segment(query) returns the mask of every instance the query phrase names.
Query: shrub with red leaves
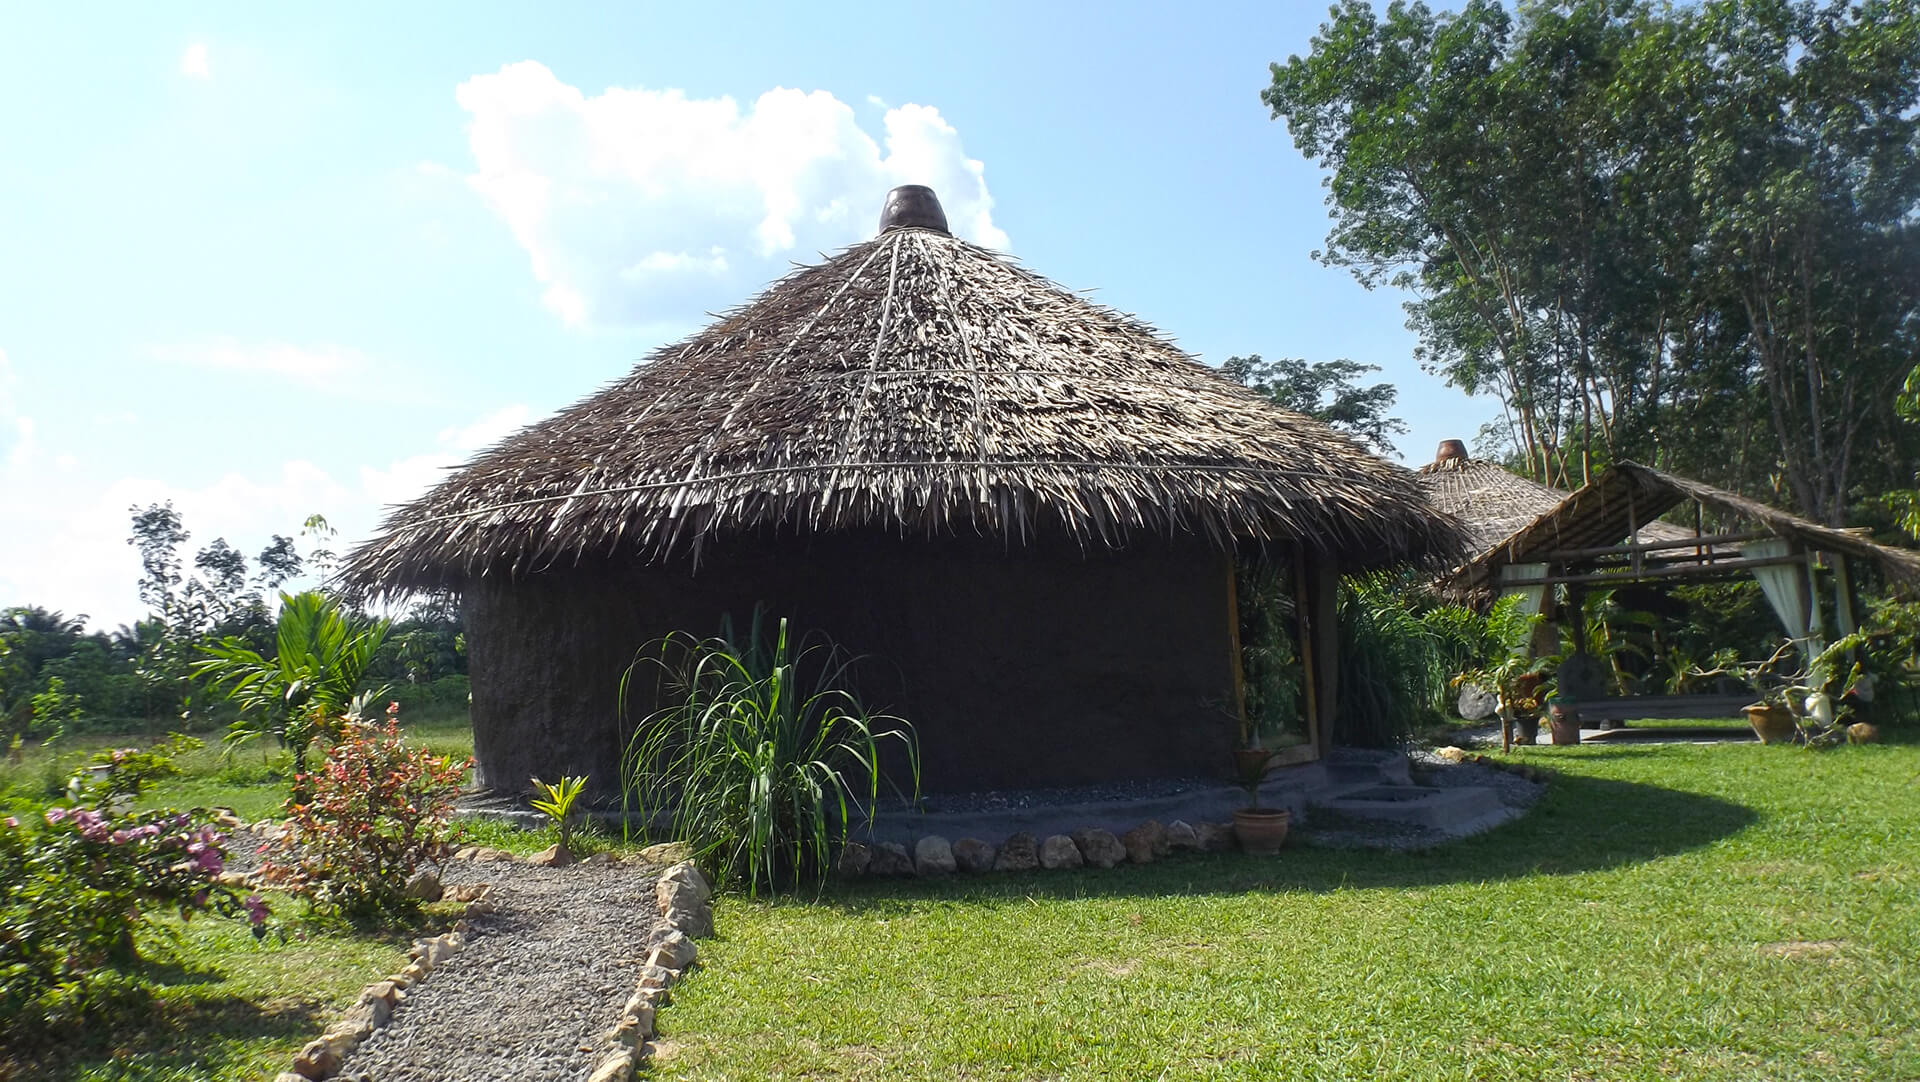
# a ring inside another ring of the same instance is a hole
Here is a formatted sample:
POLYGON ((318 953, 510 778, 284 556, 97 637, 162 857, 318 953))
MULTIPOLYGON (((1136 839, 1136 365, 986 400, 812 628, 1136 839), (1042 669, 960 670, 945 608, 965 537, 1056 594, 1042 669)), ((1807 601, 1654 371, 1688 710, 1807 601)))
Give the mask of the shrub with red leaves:
POLYGON ((472 763, 409 746, 398 732, 396 703, 383 725, 348 719, 320 769, 301 778, 310 797, 304 802, 289 801, 286 808, 293 829, 267 845, 266 877, 311 901, 316 908, 359 919, 410 913, 419 904, 405 895, 406 882, 421 865, 442 860, 449 846, 452 803, 472 763))

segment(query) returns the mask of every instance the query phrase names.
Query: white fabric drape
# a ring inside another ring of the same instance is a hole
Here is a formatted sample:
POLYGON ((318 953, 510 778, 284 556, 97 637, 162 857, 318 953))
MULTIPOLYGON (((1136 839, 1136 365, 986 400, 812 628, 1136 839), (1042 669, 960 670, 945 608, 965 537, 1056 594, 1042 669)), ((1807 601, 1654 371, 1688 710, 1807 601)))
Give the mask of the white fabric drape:
MULTIPOLYGON (((1521 599, 1517 607, 1519 613, 1524 616, 1532 616, 1541 613, 1547 587, 1544 583, 1520 586, 1502 586, 1501 595, 1515 595, 1521 599)), ((1548 565, 1542 563, 1508 565, 1500 569, 1500 582, 1545 578, 1548 565)))
MULTIPOLYGON (((1782 564, 1751 569, 1770 605, 1791 637, 1805 640, 1817 635, 1819 617, 1817 604, 1807 578, 1808 570, 1804 563, 1782 564)), ((1792 549, 1786 538, 1771 538, 1741 545, 1739 551, 1744 558, 1774 558, 1788 555, 1792 549)))

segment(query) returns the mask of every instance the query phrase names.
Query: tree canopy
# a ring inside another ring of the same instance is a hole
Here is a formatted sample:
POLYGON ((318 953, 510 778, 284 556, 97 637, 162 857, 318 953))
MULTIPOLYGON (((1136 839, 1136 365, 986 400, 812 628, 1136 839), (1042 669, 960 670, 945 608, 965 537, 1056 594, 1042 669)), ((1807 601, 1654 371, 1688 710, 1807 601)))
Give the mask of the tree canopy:
POLYGON ((1305 55, 1274 65, 1262 99, 1302 152, 1327 168, 1332 227, 1320 260, 1349 268, 1364 283, 1404 286, 1423 365, 1465 391, 1499 396, 1513 455, 1538 480, 1574 485, 1607 460, 1630 457, 1780 500, 1830 524, 1884 503, 1876 495, 1911 479, 1920 430, 1898 422, 1893 405, 1920 343, 1920 6, 1904 1, 1712 0, 1684 8, 1635 0, 1471 1, 1455 14, 1397 1, 1380 12, 1360 0, 1342 0, 1305 55))

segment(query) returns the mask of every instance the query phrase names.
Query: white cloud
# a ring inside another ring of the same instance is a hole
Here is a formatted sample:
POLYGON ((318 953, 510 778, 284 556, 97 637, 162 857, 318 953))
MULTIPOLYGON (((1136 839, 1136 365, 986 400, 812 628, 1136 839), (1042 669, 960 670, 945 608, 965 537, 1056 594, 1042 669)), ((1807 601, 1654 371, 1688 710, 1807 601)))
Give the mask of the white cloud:
POLYGON ((744 109, 730 97, 697 100, 675 89, 612 88, 591 96, 561 81, 542 64, 526 60, 461 83, 455 97, 470 115, 469 142, 476 169, 467 182, 506 223, 527 254, 545 303, 568 324, 640 325, 691 321, 703 311, 730 305, 785 270, 788 262, 871 236, 885 192, 899 183, 928 183, 939 193, 956 235, 1004 249, 1008 238, 993 223, 982 163, 966 156, 958 133, 934 107, 910 104, 886 110, 879 142, 862 128, 852 108, 825 91, 769 90, 744 109))
POLYGON ((195 79, 208 80, 212 78, 209 62, 209 49, 205 42, 197 42, 188 45, 181 56, 180 69, 182 74, 195 79))
POLYGON ((439 479, 444 470, 526 423, 530 412, 525 405, 511 405, 436 434, 434 451, 359 470, 356 484, 305 458, 233 471, 202 485, 179 485, 144 476, 88 477, 85 462, 64 462, 31 446, 26 453, 0 458, 0 485, 13 509, 24 509, 0 531, 0 606, 33 602, 71 615, 90 614, 92 628, 132 622, 143 614, 136 587, 140 572, 137 552, 127 544, 130 507, 172 500, 192 536, 182 554, 187 561, 202 546, 221 536, 252 558, 276 533, 295 535, 306 516, 321 512, 340 533, 334 547, 340 553, 371 534, 386 504, 409 501, 439 479))
POLYGON ((465 426, 443 430, 437 436, 437 447, 432 451, 393 462, 383 467, 361 467, 360 474, 363 491, 376 503, 389 506, 414 500, 442 478, 447 470, 463 464, 475 452, 491 445, 528 423, 530 411, 524 404, 514 404, 492 412, 465 426))
POLYGON ((343 390, 344 384, 368 372, 371 367, 369 359, 357 350, 336 345, 298 346, 279 342, 241 343, 229 338, 220 338, 194 343, 148 346, 148 355, 159 361, 216 370, 273 375, 319 389, 343 390))

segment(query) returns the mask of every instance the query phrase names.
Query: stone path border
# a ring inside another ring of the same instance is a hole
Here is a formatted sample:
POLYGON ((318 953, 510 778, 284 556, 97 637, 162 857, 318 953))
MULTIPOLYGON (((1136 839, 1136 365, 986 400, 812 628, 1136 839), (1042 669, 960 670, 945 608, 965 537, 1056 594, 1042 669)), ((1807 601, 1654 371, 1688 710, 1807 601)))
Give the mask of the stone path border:
POLYGON ((409 964, 400 971, 365 987, 353 1005, 295 1056, 288 1070, 275 1075, 274 1082, 320 1082, 336 1075, 346 1058, 377 1030, 387 1025, 396 1006, 413 990, 419 987, 439 964, 464 949, 471 919, 495 912, 495 905, 487 896, 491 889, 482 883, 466 903, 461 916, 445 934, 416 941, 409 954, 409 964))
MULTIPOLYGON (((698 960, 694 938, 713 935, 712 888, 692 860, 681 860, 661 874, 655 885, 656 906, 662 915, 648 934, 647 957, 634 991, 609 1035, 622 1048, 595 1066, 590 1082, 628 1082, 636 1066, 650 1054, 656 1011, 667 1003, 670 990, 698 960)), ((463 892, 464 909, 447 933, 415 941, 409 953, 409 963, 398 972, 367 985, 349 1008, 293 1058, 289 1068, 274 1076, 273 1082, 324 1082, 335 1077, 348 1057, 391 1019, 395 1008, 420 987, 435 968, 464 949, 473 919, 497 912, 489 884, 464 884, 448 888, 448 896, 463 892)), ((453 859, 481 863, 516 860, 511 852, 472 845, 461 849, 453 859)), ((682 854, 685 848, 671 843, 642 850, 638 859, 682 854)), ((611 862, 604 852, 588 859, 593 863, 611 862)), ((544 853, 528 863, 549 863, 552 858, 544 853)))
POLYGON ((1093 828, 1039 838, 1028 832, 1014 833, 999 846, 971 837, 950 842, 940 835, 920 836, 910 852, 903 843, 846 841, 835 862, 835 872, 843 878, 920 876, 1091 867, 1112 868, 1122 863, 1148 864, 1177 852, 1222 851, 1236 847, 1231 823, 1200 823, 1197 827, 1179 819, 1165 825, 1150 819, 1118 836, 1105 829, 1093 828))
POLYGON ((609 1035, 620 1048, 603 1059, 594 1069, 588 1082, 629 1082, 637 1066, 651 1053, 651 1040, 656 1034, 655 1021, 658 1010, 668 1003, 671 989, 697 961, 698 951, 693 939, 713 934, 712 889, 694 863, 685 860, 662 873, 655 886, 657 907, 662 915, 649 934, 647 963, 642 966, 636 987, 609 1035))

